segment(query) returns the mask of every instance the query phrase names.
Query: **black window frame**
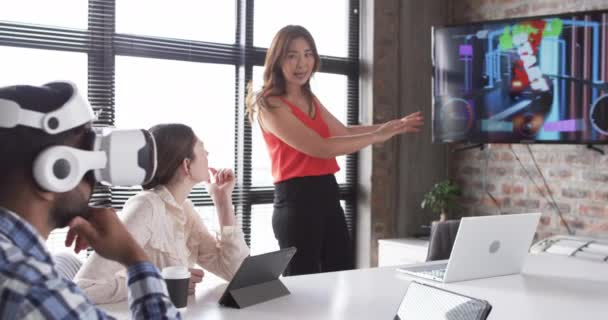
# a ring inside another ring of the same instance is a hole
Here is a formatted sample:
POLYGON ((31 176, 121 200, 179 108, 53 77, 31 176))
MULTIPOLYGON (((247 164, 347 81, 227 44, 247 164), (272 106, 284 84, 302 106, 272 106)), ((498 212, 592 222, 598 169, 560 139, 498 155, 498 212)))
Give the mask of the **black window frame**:
MULTIPOLYGON (((235 69, 235 116, 234 167, 238 182, 232 197, 236 214, 240 217, 247 244, 251 244, 252 205, 273 203, 273 186, 252 186, 252 126, 246 118, 244 105, 247 83, 252 81, 253 66, 263 66, 266 48, 253 47, 254 0, 236 0, 236 10, 235 43, 227 44, 115 33, 116 9, 115 0, 89 0, 88 5, 88 30, 45 26, 0 20, 0 46, 55 50, 86 53, 88 57, 88 98, 98 115, 97 126, 113 126, 115 121, 115 56, 126 56, 177 60, 193 62, 233 65, 235 69)), ((349 0, 348 17, 348 57, 321 56, 321 72, 340 74, 347 76, 347 125, 357 124, 359 120, 359 0, 349 0)), ((340 185, 340 199, 345 201, 345 213, 349 229, 355 234, 358 157, 356 153, 346 156, 346 182, 340 185)), ((120 210, 128 198, 138 192, 141 188, 118 188, 96 187, 91 201, 110 201, 113 207, 120 210)), ((204 188, 196 187, 189 197, 195 206, 210 206, 213 202, 204 188)))

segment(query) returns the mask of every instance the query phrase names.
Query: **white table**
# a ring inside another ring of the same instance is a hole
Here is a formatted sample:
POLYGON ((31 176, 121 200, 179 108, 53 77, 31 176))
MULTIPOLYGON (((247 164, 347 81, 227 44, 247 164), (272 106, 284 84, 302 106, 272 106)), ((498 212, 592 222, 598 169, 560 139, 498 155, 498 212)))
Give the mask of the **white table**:
MULTIPOLYGON (((183 314, 185 319, 203 318, 208 320, 229 319, 282 319, 392 319, 410 282, 414 278, 398 272, 392 267, 385 267, 301 276, 281 278, 290 291, 290 295, 243 309, 233 309, 220 306, 217 302, 227 284, 215 279, 198 287, 196 297, 191 297, 187 309, 183 314)), ((572 258, 557 256, 534 255, 528 257, 523 274, 444 284, 417 279, 446 289, 486 300, 494 307, 488 319, 495 320, 528 319, 568 320, 577 319, 606 319, 608 312, 608 268, 604 265, 591 264, 572 258), (582 268, 592 272, 592 276, 579 277, 582 268)), ((101 307, 122 320, 130 317, 126 302, 101 307)))
POLYGON ((378 266, 382 267, 385 266, 395 266, 409 264, 416 264, 426 262, 429 241, 416 238, 394 238, 392 239, 378 239, 378 266))

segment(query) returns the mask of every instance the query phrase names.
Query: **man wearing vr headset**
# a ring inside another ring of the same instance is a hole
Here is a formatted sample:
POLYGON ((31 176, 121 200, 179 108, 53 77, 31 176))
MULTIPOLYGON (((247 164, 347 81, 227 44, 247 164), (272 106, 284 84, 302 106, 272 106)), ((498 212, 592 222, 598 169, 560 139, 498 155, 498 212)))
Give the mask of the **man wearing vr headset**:
POLYGON ((134 318, 181 318, 168 297, 165 284, 157 268, 151 264, 143 250, 134 240, 118 218, 114 210, 107 208, 90 208, 88 204, 95 182, 118 185, 137 185, 145 183, 153 176, 156 164, 155 144, 150 134, 142 130, 117 131, 97 135, 90 126, 94 118, 92 109, 73 84, 65 82, 54 82, 40 87, 28 86, 15 86, 0 88, 0 280, 1 286, 0 319, 40 318, 57 319, 108 318, 104 312, 96 308, 72 282, 60 277, 44 244, 52 229, 70 226, 65 245, 70 246, 74 243, 77 252, 90 246, 102 256, 119 262, 127 267, 130 305, 134 318))

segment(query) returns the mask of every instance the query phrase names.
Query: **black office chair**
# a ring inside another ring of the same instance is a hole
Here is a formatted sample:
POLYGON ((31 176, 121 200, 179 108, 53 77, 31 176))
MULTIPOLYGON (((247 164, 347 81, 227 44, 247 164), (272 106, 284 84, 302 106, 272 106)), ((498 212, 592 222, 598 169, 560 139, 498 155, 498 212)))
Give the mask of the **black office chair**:
POLYGON ((430 235, 426 261, 442 260, 449 259, 459 226, 461 220, 449 220, 438 222, 433 222, 431 226, 431 231, 430 235))

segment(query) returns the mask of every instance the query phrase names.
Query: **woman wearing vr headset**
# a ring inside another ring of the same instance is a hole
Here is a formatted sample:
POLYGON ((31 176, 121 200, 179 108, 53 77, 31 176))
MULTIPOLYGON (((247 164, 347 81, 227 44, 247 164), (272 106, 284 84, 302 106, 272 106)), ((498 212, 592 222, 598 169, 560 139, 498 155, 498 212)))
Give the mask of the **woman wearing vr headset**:
MULTIPOLYGON (((180 124, 162 124, 153 127, 149 130, 156 140, 158 159, 157 171, 150 183, 144 185, 145 190, 127 201, 122 212, 122 219, 128 229, 156 266, 160 269, 170 266, 185 266, 192 268, 196 264, 229 281, 249 252, 242 230, 236 223, 231 198, 235 183, 234 173, 228 169, 214 169, 208 167, 207 152, 202 141, 198 139, 190 127, 180 124), (209 182, 208 190, 214 202, 221 228, 221 234, 217 237, 209 232, 193 205, 187 198, 194 186, 205 181, 209 182)), ((94 253, 75 277, 75 281, 95 303, 110 303, 126 299, 127 295, 124 267, 94 253)), ((194 293, 195 284, 202 281, 203 270, 191 269, 190 294, 194 293)))

